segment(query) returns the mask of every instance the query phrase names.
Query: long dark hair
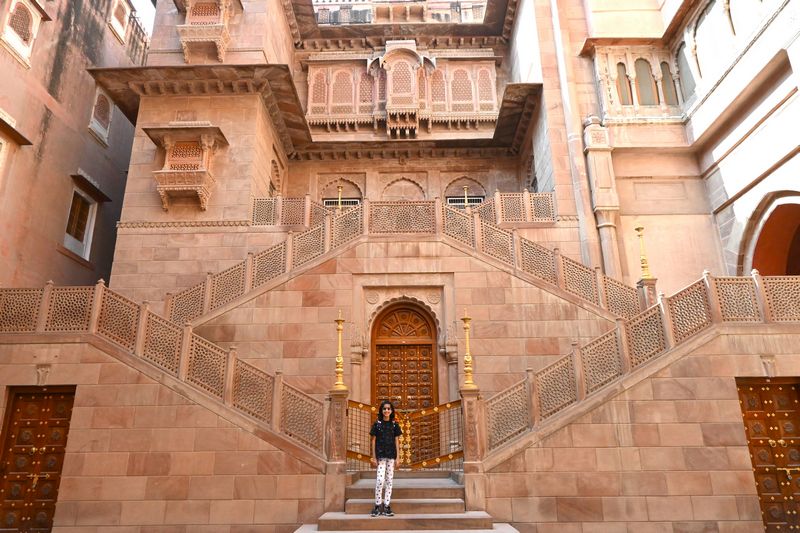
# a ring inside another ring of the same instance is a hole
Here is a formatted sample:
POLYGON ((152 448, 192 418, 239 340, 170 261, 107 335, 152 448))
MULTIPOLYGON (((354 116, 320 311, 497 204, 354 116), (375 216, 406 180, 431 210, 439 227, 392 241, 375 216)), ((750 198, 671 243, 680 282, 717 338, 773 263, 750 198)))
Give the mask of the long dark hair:
POLYGON ((383 407, 388 404, 392 409, 390 417, 390 422, 394 422, 395 416, 395 408, 393 404, 388 400, 382 401, 378 410, 377 419, 379 421, 383 421, 383 407))

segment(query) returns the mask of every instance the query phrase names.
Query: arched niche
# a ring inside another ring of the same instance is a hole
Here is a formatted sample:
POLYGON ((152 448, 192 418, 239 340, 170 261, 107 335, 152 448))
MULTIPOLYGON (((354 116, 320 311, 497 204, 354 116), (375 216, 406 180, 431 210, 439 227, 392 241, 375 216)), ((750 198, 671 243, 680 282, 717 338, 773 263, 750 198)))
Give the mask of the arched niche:
POLYGON ((415 182, 407 178, 401 178, 388 184, 384 189, 381 196, 381 200, 386 201, 414 201, 425 200, 425 193, 422 187, 415 182))
POLYGON ((338 191, 337 186, 342 185, 342 198, 352 198, 363 199, 363 192, 357 183, 345 178, 339 178, 331 181, 324 186, 320 192, 320 199, 338 198, 338 191))
POLYGON ((800 275, 800 191, 783 190, 774 192, 764 197, 753 212, 743 231, 739 264, 737 270, 740 275, 744 275, 754 268, 764 275, 800 275))
POLYGON ((481 183, 476 180, 466 176, 462 176, 451 181, 446 187, 443 194, 443 198, 454 197, 463 197, 464 193, 464 186, 468 187, 467 193, 469 197, 478 196, 486 197, 486 189, 481 183))

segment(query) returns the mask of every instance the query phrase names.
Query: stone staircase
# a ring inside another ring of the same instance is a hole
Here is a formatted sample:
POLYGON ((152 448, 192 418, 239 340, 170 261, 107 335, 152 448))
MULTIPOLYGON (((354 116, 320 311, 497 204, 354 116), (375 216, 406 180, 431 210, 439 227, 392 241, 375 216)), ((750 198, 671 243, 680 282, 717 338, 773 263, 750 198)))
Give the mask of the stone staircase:
POLYGON ((373 517, 369 515, 374 503, 375 472, 365 472, 353 475, 352 482, 345 489, 345 512, 325 512, 318 520, 318 524, 307 524, 298 529, 295 533, 306 533, 318 531, 407 531, 422 530, 435 532, 454 531, 468 531, 472 533, 497 532, 513 533, 517 530, 507 524, 494 524, 491 515, 483 511, 467 511, 465 503, 465 489, 459 474, 443 471, 418 471, 410 472, 400 471, 395 473, 391 504, 395 517, 373 517))

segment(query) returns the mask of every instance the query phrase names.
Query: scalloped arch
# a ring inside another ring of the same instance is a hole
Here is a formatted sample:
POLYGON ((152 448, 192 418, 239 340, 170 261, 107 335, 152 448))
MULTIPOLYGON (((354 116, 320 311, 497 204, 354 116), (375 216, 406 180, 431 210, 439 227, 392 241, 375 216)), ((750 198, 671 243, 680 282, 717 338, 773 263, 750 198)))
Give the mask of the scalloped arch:
MULTIPOLYGON (((463 181, 475 184, 479 188, 478 191, 482 194, 476 194, 475 191, 469 191, 469 194, 473 196, 477 196, 481 195, 485 196, 487 195, 486 188, 481 182, 474 178, 469 177, 465 175, 462 175, 450 181, 444 188, 442 192, 442 197, 448 196, 447 192, 450 187, 454 184, 460 181, 463 181)), ((461 195, 463 194, 463 190, 460 190, 451 196, 461 195)))
MULTIPOLYGON (((352 180, 348 178, 344 177, 338 178, 333 178, 327 182, 323 185, 319 192, 321 199, 324 195, 324 193, 330 185, 334 185, 339 182, 346 182, 350 184, 358 190, 360 198, 364 199, 364 192, 360 185, 352 180)), ((334 189, 335 192, 335 186, 334 189)))
POLYGON ((367 322, 368 326, 367 330, 369 336, 366 340, 367 345, 371 344, 374 331, 375 321, 383 312, 388 310, 393 307, 408 304, 419 307, 430 316, 436 328, 436 333, 435 337, 437 345, 441 345, 443 341, 442 336, 442 327, 437 313, 427 304, 421 300, 412 296, 402 295, 385 301, 374 310, 371 314, 367 322))
POLYGON ((426 199, 426 195, 425 190, 422 186, 410 177, 403 176, 389 182, 383 189, 381 193, 381 200, 385 199, 386 193, 389 188, 398 183, 402 182, 406 182, 410 183, 416 187, 421 195, 421 199, 426 199))

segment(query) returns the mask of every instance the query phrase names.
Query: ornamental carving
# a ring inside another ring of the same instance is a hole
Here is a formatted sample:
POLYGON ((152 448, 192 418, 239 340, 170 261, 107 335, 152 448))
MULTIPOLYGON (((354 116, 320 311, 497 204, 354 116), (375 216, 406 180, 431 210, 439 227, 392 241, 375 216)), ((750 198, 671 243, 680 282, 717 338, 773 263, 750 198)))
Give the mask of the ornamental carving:
POLYGON ((177 26, 178 34, 186 63, 192 63, 191 59, 194 54, 203 53, 207 45, 212 45, 215 52, 215 58, 220 62, 224 62, 226 52, 231 40, 229 29, 229 22, 235 10, 241 12, 242 8, 238 0, 187 0, 179 3, 186 15, 185 23, 177 26))
POLYGON ((493 58, 433 58, 418 52, 414 41, 389 41, 381 55, 367 59, 366 65, 354 59, 347 62, 314 62, 308 66, 308 85, 307 120, 312 130, 320 133, 341 132, 357 132, 362 128, 372 135, 381 131, 390 138, 405 139, 417 138, 438 130, 462 130, 493 129, 498 113, 495 64, 493 58))
POLYGON ((171 123, 169 127, 153 128, 144 128, 145 133, 164 151, 164 164, 162 169, 153 173, 164 211, 169 209, 171 200, 177 197, 196 197, 202 210, 206 210, 215 179, 209 168, 215 149, 228 144, 227 140, 218 127, 214 127, 207 123, 195 123, 171 123))

